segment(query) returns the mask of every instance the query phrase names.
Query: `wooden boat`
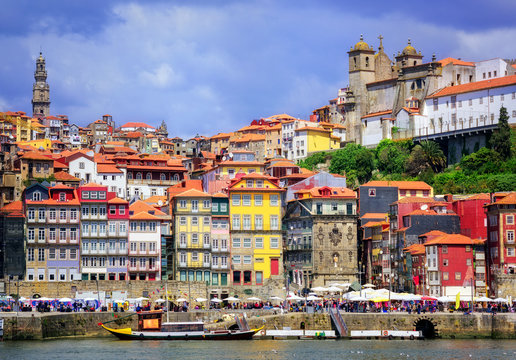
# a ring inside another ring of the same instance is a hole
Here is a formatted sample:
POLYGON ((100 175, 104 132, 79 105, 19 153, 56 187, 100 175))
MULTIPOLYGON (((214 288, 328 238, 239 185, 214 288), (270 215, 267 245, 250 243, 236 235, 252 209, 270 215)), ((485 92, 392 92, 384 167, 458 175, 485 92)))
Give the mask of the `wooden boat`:
POLYGON ((253 335, 263 329, 263 327, 256 329, 249 329, 248 325, 245 318, 234 317, 239 328, 238 330, 228 330, 224 329, 218 330, 206 330, 203 322, 162 322, 162 311, 151 311, 138 313, 138 330, 132 330, 131 328, 115 329, 107 327, 102 323, 98 323, 101 327, 122 340, 247 340, 252 339, 253 335))

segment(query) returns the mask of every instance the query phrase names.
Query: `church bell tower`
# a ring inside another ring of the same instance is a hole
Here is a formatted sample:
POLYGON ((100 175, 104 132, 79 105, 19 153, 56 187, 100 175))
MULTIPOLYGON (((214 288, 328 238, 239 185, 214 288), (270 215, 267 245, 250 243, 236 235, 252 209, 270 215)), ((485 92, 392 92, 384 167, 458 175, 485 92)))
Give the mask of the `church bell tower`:
POLYGON ((40 55, 36 61, 36 69, 34 74, 35 82, 33 86, 33 96, 32 101, 33 113, 33 117, 45 117, 50 115, 50 109, 49 86, 47 82, 47 72, 45 66, 45 60, 40 51, 40 55))

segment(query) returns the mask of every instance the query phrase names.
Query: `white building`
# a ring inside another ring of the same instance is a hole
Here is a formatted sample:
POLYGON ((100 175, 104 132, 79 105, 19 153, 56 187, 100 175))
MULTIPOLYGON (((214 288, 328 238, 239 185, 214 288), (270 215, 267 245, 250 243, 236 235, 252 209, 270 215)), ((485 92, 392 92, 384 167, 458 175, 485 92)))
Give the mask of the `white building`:
POLYGON ((317 127, 318 123, 308 121, 300 119, 296 119, 294 120, 287 120, 282 123, 282 147, 283 156, 288 159, 293 160, 297 158, 295 154, 296 152, 294 136, 297 129, 308 126, 317 127))
POLYGON ((151 126, 142 122, 128 122, 120 127, 120 131, 127 132, 131 132, 139 130, 143 130, 147 132, 152 132, 153 134, 156 130, 157 129, 152 126, 151 126))
POLYGON ((72 175, 82 180, 86 183, 93 182, 93 180, 96 176, 96 164, 94 160, 94 152, 92 151, 85 152, 87 153, 78 152, 70 156, 68 160, 69 172, 72 175))
POLYGON ((507 62, 500 58, 495 58, 493 59, 485 60, 483 61, 475 62, 476 81, 486 80, 494 78, 502 77, 514 74, 516 70, 510 66, 507 62))
POLYGON ((96 171, 95 178, 94 182, 108 187, 108 191, 116 193, 116 196, 125 199, 127 191, 126 192, 127 187, 126 174, 124 168, 119 168, 113 164, 106 164, 96 163, 96 171))

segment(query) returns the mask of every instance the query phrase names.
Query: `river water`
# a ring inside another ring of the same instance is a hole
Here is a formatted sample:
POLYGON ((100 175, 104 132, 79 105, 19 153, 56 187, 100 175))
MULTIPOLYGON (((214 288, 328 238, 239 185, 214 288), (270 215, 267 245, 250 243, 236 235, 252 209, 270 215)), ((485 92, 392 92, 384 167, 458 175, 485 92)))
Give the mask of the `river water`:
POLYGON ((87 339, 75 340, 61 340, 0 342, 0 360, 71 359, 75 360, 104 359, 126 360, 167 359, 195 360, 204 359, 311 359, 323 360, 344 359, 361 359, 365 360, 384 359, 429 359, 433 360, 456 359, 516 359, 516 340, 404 340, 269 340, 213 342, 203 341, 122 341, 114 339, 87 339))

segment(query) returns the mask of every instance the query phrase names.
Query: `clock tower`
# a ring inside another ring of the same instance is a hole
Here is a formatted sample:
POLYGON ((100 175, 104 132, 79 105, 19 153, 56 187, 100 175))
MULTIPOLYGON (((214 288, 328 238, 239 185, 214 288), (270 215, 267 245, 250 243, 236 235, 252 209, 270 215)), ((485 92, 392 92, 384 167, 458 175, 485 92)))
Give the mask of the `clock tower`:
POLYGON ((49 86, 46 81, 47 77, 47 72, 45 66, 45 60, 40 51, 40 55, 36 61, 36 69, 34 74, 35 80, 33 87, 33 97, 32 101, 33 111, 33 117, 45 117, 50 115, 50 111, 49 86))

